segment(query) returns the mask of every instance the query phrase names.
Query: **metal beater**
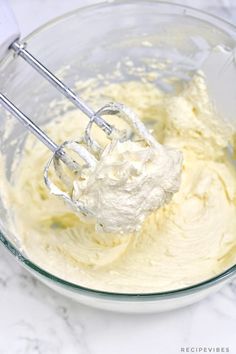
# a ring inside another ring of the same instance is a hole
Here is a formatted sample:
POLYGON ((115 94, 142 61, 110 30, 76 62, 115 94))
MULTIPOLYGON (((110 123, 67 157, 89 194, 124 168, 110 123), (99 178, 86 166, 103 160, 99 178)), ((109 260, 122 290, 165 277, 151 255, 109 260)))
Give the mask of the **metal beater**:
POLYGON ((111 140, 114 136, 118 139, 123 140, 130 138, 130 132, 134 135, 134 133, 142 139, 155 146, 155 139, 150 136, 141 122, 128 108, 121 104, 111 103, 103 107, 95 112, 84 102, 68 87, 61 81, 33 56, 26 48, 26 43, 19 42, 20 33, 14 16, 6 0, 0 0, 0 61, 8 50, 12 50, 16 56, 20 56, 67 98, 89 118, 89 122, 85 130, 84 138, 79 141, 67 141, 60 145, 57 144, 28 117, 13 104, 4 94, 0 93, 0 104, 24 125, 26 129, 32 133, 45 145, 51 150, 53 154, 46 166, 44 172, 44 176, 45 184, 53 194, 61 197, 75 209, 85 215, 89 215, 89 211, 78 201, 72 200, 70 194, 62 191, 53 183, 49 177, 49 168, 53 165, 55 169, 57 176, 65 182, 67 177, 63 175, 63 168, 61 161, 75 174, 81 170, 81 165, 64 150, 70 150, 79 155, 85 162, 85 166, 93 166, 98 161, 99 155, 102 149, 91 137, 90 132, 94 123, 103 130, 111 140), (120 131, 106 121, 102 116, 107 115, 117 115, 126 121, 131 128, 131 131, 120 131))

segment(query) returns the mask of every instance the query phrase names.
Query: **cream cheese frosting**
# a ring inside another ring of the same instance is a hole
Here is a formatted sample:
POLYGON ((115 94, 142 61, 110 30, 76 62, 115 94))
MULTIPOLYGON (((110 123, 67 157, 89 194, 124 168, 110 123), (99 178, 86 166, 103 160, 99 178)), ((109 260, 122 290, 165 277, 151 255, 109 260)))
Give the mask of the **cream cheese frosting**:
MULTIPOLYGON (((161 207, 166 203, 170 201, 174 193, 178 191, 180 183, 180 178, 182 166, 182 154, 177 150, 163 146, 155 142, 150 146, 146 141, 136 142, 130 140, 123 142, 116 140, 107 145, 101 156, 100 160, 93 166, 84 169, 81 178, 74 181, 74 186, 72 194, 72 200, 79 200, 83 205, 94 217, 96 225, 96 231, 115 233, 131 233, 139 230, 147 215, 151 212, 161 207)), ((91 223, 92 218, 87 217, 91 223)))
POLYGON ((160 144, 152 135, 134 112, 122 104, 112 103, 103 107, 99 112, 109 111, 109 115, 114 111, 116 117, 126 124, 126 129, 120 129, 114 126, 112 132, 108 138, 108 143, 104 141, 101 147, 91 135, 93 122, 91 121, 85 130, 85 134, 76 141, 66 141, 61 147, 65 149, 69 149, 68 154, 75 153, 74 162, 78 161, 78 157, 83 160, 79 165, 75 173, 65 173, 66 168, 58 158, 56 154, 47 163, 44 174, 45 182, 51 193, 64 199, 83 220, 95 224, 96 232, 119 233, 130 233, 138 231, 148 214, 158 209, 170 201, 173 195, 179 189, 182 166, 182 153, 175 149, 160 144), (62 190, 53 182, 53 178, 49 177, 49 170, 54 165, 54 173, 64 185, 62 190))
MULTIPOLYGON (((234 264, 236 260, 236 171, 228 147, 234 142, 235 130, 216 115, 208 95, 204 77, 199 74, 193 77, 183 90, 174 96, 160 92, 153 84, 134 81, 111 85, 97 90, 94 95, 100 98, 101 104, 108 100, 119 101, 133 108, 141 119, 147 124, 158 141, 171 149, 183 151, 183 163, 180 188, 169 203, 148 215, 140 229, 134 234, 97 233, 94 225, 83 222, 60 200, 49 194, 43 182, 43 167, 50 154, 33 136, 27 138, 23 154, 15 172, 16 179, 10 183, 4 182, 6 205, 11 205, 12 232, 18 235, 22 248, 33 262, 57 276, 80 285, 96 289, 115 292, 144 293, 171 290, 200 282, 218 274, 234 264)), ((76 139, 86 126, 78 111, 70 111, 55 122, 49 123, 46 128, 49 134, 59 142, 76 139)), ((147 152, 142 146, 143 162, 137 154, 137 150, 133 151, 131 146, 120 145, 108 165, 119 158, 121 164, 123 154, 128 152, 132 161, 135 161, 135 169, 128 172, 129 176, 136 169, 142 174, 147 152)), ((120 171, 118 167, 116 172, 112 170, 111 180, 120 171)), ((97 131, 98 140, 102 138, 97 131)), ((88 91, 87 99, 91 98, 88 91)), ((96 192, 92 188, 90 193, 96 192)))

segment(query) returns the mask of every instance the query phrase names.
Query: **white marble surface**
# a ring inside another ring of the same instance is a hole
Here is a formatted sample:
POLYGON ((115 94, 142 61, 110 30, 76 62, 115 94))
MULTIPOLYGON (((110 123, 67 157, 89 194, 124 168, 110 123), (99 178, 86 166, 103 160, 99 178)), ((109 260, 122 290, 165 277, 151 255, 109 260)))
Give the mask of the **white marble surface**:
MULTIPOLYGON (((236 282, 230 284, 214 295, 195 305, 168 313, 149 315, 127 315, 104 312, 83 306, 59 295, 46 287, 21 268, 2 246, 0 248, 0 354, 122 354, 171 354, 180 353, 180 348, 186 346, 211 346, 230 347, 230 353, 236 353, 235 335, 236 331, 236 282)), ((84 4, 90 3, 93 1, 70 0, 66 1, 52 0, 11 0, 14 9, 21 26, 23 36, 51 18, 84 4)), ((182 3, 197 7, 207 7, 208 11, 218 14, 236 23, 236 8, 233 0, 215 1, 182 1, 182 3)))

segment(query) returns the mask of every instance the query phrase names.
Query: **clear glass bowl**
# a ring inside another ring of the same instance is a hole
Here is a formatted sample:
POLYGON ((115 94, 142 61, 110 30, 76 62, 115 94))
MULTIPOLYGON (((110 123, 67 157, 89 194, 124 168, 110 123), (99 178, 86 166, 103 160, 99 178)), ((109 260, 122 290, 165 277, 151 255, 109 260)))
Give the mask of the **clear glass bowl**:
MULTIPOLYGON (((78 78, 82 80, 94 77, 99 73, 108 74, 113 72, 118 61, 131 60, 139 67, 144 67, 149 70, 146 58, 154 58, 160 62, 166 59, 170 59, 166 74, 176 75, 182 80, 188 79, 191 74, 200 67, 206 53, 220 43, 225 45, 229 49, 234 49, 236 41, 236 28, 230 24, 220 19, 197 10, 177 5, 153 1, 118 1, 104 3, 79 9, 54 20, 34 32, 26 38, 29 50, 54 72, 58 73, 69 86, 73 87, 78 78)), ((22 265, 48 286, 82 303, 100 308, 124 312, 148 312, 163 311, 187 305, 199 300, 220 287, 236 275, 236 265, 213 278, 198 284, 188 287, 165 292, 142 294, 130 294, 105 292, 86 288, 66 281, 55 276, 32 262, 21 250, 17 240, 17 236, 9 232, 7 217, 7 212, 1 202, 0 212, 1 216, 0 225, 1 230, 0 239, 2 243, 22 265)), ((49 108, 49 103, 53 100, 59 103, 62 96, 20 58, 14 58, 10 52, 7 57, 0 63, 0 73, 1 91, 7 94, 9 98, 34 120, 40 125, 53 118, 52 112, 49 108)), ((6 137, 4 133, 4 127, 8 118, 5 111, 1 108, 0 112, 1 120, 0 149, 7 157, 8 176, 11 177, 11 167, 15 150, 22 146, 26 133, 23 127, 13 120, 11 134, 6 137), (17 136, 17 142, 12 142, 17 136)), ((133 78, 138 74, 128 72, 124 69, 123 74, 126 80, 133 78)), ((156 83, 161 86, 163 82, 156 83)))

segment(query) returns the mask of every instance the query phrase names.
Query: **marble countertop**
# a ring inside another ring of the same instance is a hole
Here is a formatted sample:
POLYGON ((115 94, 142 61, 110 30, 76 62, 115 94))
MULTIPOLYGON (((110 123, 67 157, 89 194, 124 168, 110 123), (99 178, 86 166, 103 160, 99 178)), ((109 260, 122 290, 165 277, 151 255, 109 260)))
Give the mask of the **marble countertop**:
MULTIPOLYGON (((0 246, 0 354, 145 354, 171 354, 180 353, 182 347, 221 347, 230 348, 230 353, 236 353, 235 335, 236 331, 236 281, 226 286, 219 292, 194 305, 167 313, 148 315, 130 315, 111 313, 83 306, 56 293, 39 282, 18 264, 15 260, 4 248, 0 246)), ((72 9, 96 1, 76 0, 61 1, 55 0, 10 0, 21 26, 23 36, 38 26, 54 17, 72 9)), ((205 1, 206 0, 190 1, 180 1, 191 6, 203 7, 208 11, 222 16, 231 21, 236 23, 236 9, 233 0, 205 1)))

